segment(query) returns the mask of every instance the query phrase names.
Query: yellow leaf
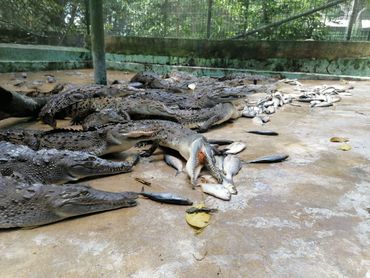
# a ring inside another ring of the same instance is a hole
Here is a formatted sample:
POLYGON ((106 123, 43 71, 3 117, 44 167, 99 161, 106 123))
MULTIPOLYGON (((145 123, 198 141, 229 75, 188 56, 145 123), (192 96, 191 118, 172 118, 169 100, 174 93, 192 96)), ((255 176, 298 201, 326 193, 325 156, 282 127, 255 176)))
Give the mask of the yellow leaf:
MULTIPOLYGON (((189 225, 197 229, 202 229, 208 226, 211 217, 209 213, 203 212, 200 212, 196 213, 186 213, 186 220, 189 225)), ((204 206, 204 204, 201 204, 193 207, 197 208, 203 208, 204 206)))
POLYGON ((342 144, 338 149, 338 150, 347 151, 351 150, 351 146, 348 144, 342 144))
POLYGON ((340 142, 338 143, 348 142, 349 140, 348 138, 340 137, 332 137, 331 139, 330 137, 330 142, 340 142))

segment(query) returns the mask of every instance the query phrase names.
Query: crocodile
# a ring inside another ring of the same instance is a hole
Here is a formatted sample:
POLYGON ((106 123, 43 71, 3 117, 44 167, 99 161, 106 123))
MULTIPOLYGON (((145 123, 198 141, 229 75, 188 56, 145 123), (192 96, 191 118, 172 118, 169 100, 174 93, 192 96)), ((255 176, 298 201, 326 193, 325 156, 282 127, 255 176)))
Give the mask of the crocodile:
POLYGON ((30 183, 59 184, 78 180, 87 177, 107 175, 129 172, 137 161, 137 157, 133 162, 115 162, 99 158, 100 157, 79 151, 73 151, 50 149, 43 149, 35 151, 26 146, 20 145, 16 145, 2 141, 0 144, 0 173, 5 176, 13 176, 18 177, 22 180, 30 183))
POLYGON ((9 117, 36 117, 41 109, 47 102, 48 97, 31 97, 21 94, 17 92, 10 91, 0 86, 0 111, 5 114, 9 117))
POLYGON ((108 95, 106 93, 98 91, 95 94, 83 92, 82 93, 77 90, 71 91, 51 97, 50 101, 43 107, 39 115, 44 122, 56 128, 56 118, 72 117, 73 123, 81 123, 85 117, 93 113, 99 112, 106 109, 113 109, 126 119, 132 117, 136 119, 152 117, 170 120, 175 120, 171 109, 193 109, 210 108, 220 103, 229 103, 244 98, 250 93, 255 91, 254 87, 253 89, 241 92, 240 90, 232 88, 221 88, 210 91, 206 90, 192 94, 188 93, 180 94, 171 93, 160 90, 148 90, 143 92, 136 89, 136 94, 124 94, 120 93, 108 95))
POLYGON ((55 128, 56 124, 55 118, 61 118, 65 117, 64 110, 68 107, 83 100, 91 98, 103 97, 112 96, 123 96, 127 95, 132 94, 138 90, 127 85, 117 84, 115 85, 106 86, 104 85, 84 85, 73 87, 69 89, 64 92, 51 96, 41 110, 39 116, 44 122, 50 125, 55 128))
MULTIPOLYGON (((211 108, 194 109, 164 108, 157 106, 156 112, 152 108, 152 117, 157 117, 161 119, 168 119, 177 122, 190 129, 195 129, 200 132, 205 132, 212 126, 217 125, 232 119, 238 119, 241 115, 241 111, 238 109, 236 104, 228 103, 221 103, 211 108)), ((100 111, 89 115, 81 123, 84 130, 86 130, 106 124, 118 123, 127 120, 122 114, 120 110, 115 110, 110 108, 108 109, 104 109, 100 111)), ((143 106, 139 106, 137 109, 144 110, 143 106)))
POLYGON ((149 140, 154 140, 153 147, 149 150, 147 154, 154 152, 157 145, 167 147, 178 151, 187 161, 186 169, 193 185, 196 183, 196 179, 201 168, 205 166, 209 169, 212 175, 221 182, 222 180, 222 173, 215 165, 212 148, 204 136, 175 122, 163 120, 140 120, 129 122, 102 126, 98 128, 86 131, 64 130, 57 129, 50 131, 14 130, 6 130, 0 132, 0 140, 6 141, 17 144, 24 144, 35 150, 46 148, 77 150, 89 152, 99 156, 110 153, 128 150, 138 142, 149 140))
POLYGON ((208 130, 212 126, 220 124, 225 122, 231 119, 238 119, 241 115, 241 111, 232 103, 221 103, 211 108, 205 108, 197 110, 193 109, 187 110, 182 109, 178 109, 172 112, 176 114, 176 121, 188 128, 196 129, 200 132, 204 132, 208 130))
POLYGON ((121 152, 129 149, 142 140, 155 138, 155 134, 158 130, 158 127, 154 126, 151 121, 147 122, 143 121, 139 122, 131 122, 103 126, 98 129, 84 131, 80 130, 62 129, 56 129, 48 131, 18 129, 0 130, 0 140, 16 144, 26 145, 34 150, 46 149, 52 149, 78 151, 82 151, 91 153, 100 156, 111 153, 121 152))
POLYGON ((180 124, 174 122, 162 120, 155 120, 156 124, 161 127, 160 131, 157 134, 158 143, 160 146, 169 148, 178 151, 181 156, 187 160, 186 167, 187 173, 194 188, 196 184, 197 178, 204 165, 209 170, 212 176, 216 178, 218 182, 222 183, 224 176, 221 170, 217 168, 212 147, 205 137, 195 131, 185 127, 180 124))
POLYGON ((127 207, 131 207, 136 205, 137 193, 129 192, 110 192, 98 190, 84 184, 67 184, 61 185, 20 182, 9 177, 0 176, 0 228, 33 227, 48 224, 72 217, 110 210, 127 207))

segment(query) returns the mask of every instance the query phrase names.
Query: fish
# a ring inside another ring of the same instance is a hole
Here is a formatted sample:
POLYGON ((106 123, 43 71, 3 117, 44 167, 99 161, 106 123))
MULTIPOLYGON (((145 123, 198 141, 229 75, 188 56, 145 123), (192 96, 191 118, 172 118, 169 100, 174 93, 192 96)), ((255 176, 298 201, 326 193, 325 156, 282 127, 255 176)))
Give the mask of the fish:
POLYGON ((236 195, 238 192, 234 184, 233 180, 229 180, 228 178, 224 177, 223 179, 222 186, 228 190, 230 194, 236 195))
MULTIPOLYGON (((200 183, 199 181, 197 185, 199 185, 199 186, 203 183, 215 183, 216 185, 217 181, 213 176, 209 175, 203 175, 199 177, 200 183)), ((218 168, 221 169, 223 168, 218 168)))
POLYGON ((223 170, 226 176, 223 178, 223 182, 222 185, 226 188, 228 189, 231 194, 237 194, 237 190, 234 184, 233 177, 238 174, 241 168, 241 162, 239 158, 237 156, 233 155, 227 155, 224 160, 223 166, 223 170))
POLYGON ((252 130, 250 131, 246 131, 249 133, 260 135, 273 136, 278 136, 279 134, 277 132, 268 130, 252 130))
POLYGON ((257 158, 257 159, 246 161, 246 163, 273 163, 280 162, 286 160, 289 156, 290 155, 282 154, 273 154, 275 155, 270 155, 257 158))
POLYGON ((244 143, 240 142, 235 142, 231 144, 224 150, 226 150, 225 153, 228 154, 236 154, 242 151, 246 148, 246 145, 244 143))
POLYGON ((178 158, 174 156, 169 154, 165 154, 164 156, 164 160, 166 163, 167 164, 177 170, 176 174, 174 175, 176 176, 184 170, 184 164, 181 159, 178 158))
POLYGON ((221 184, 213 184, 203 183, 202 185, 201 183, 201 188, 204 193, 211 195, 215 197, 223 200, 228 201, 231 199, 231 194, 227 188, 226 188, 221 184))
POLYGON ((226 178, 230 180, 236 175, 237 175, 241 168, 241 162, 239 158, 237 156, 233 155, 228 155, 224 158, 223 169, 226 175, 226 178))
POLYGON ((207 141, 211 144, 215 144, 220 146, 223 145, 228 145, 234 143, 234 141, 233 140, 223 139, 208 139, 207 141))
POLYGON ((211 208, 205 207, 198 208, 196 207, 192 207, 188 209, 187 208, 186 213, 191 213, 189 214, 196 213, 204 212, 207 213, 213 213, 218 212, 218 209, 211 208))
POLYGON ((194 203, 188 199, 185 198, 174 194, 172 193, 165 193, 167 192, 162 193, 148 192, 144 192, 144 186, 139 194, 152 200, 155 201, 159 202, 164 203, 179 205, 191 205, 194 203))
POLYGON ((333 103, 332 102, 328 102, 324 101, 320 103, 314 105, 313 107, 328 107, 333 106, 333 103))
POLYGON ((216 162, 216 167, 220 169, 223 169, 223 166, 224 156, 220 155, 216 155, 215 157, 214 155, 216 162))

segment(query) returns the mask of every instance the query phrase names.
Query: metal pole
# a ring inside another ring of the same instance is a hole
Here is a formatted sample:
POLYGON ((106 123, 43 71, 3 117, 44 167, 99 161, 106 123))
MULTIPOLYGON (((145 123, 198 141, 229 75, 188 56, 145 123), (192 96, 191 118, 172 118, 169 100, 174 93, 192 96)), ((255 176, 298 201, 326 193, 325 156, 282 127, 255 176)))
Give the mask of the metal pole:
POLYGON ((106 72, 105 55, 104 33, 103 16, 103 6, 102 0, 89 0, 91 31, 91 40, 93 61, 94 71, 94 75, 95 83, 105 85, 107 84, 106 72))
POLYGON ((359 10, 359 0, 354 0, 353 3, 350 17, 346 33, 346 39, 348 42, 351 38, 353 27, 356 18, 359 10))
POLYGON ((86 27, 87 35, 90 35, 90 11, 89 11, 90 9, 89 0, 84 0, 85 6, 85 11, 86 23, 86 27))
POLYGON ((211 24, 212 10, 213 0, 208 0, 208 8, 207 25, 207 39, 209 39, 211 35, 211 24))

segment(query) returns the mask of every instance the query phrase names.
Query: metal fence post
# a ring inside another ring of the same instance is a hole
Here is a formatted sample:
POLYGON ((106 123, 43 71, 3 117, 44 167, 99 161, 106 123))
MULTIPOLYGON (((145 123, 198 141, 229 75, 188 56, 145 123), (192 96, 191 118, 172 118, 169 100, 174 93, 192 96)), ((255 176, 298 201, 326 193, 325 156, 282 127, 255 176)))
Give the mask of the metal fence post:
POLYGON ((103 5, 102 0, 89 0, 91 31, 91 37, 92 51, 94 71, 94 75, 95 83, 105 85, 107 84, 106 72, 105 53, 104 34, 103 11, 103 5))

